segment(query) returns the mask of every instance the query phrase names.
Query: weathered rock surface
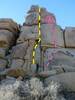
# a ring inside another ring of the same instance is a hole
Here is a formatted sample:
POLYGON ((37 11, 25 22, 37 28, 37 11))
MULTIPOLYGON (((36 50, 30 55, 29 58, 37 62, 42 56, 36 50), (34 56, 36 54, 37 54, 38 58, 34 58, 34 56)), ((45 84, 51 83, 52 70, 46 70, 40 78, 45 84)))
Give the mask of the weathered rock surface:
POLYGON ((66 47, 72 48, 71 47, 75 48, 75 37, 74 39, 75 35, 75 27, 66 27, 65 30, 64 34, 65 36, 65 43, 66 47))
POLYGON ((12 45, 14 44, 16 38, 13 33, 7 30, 0 30, 0 47, 3 47, 8 48, 12 45))
POLYGON ((74 71, 75 67, 75 50, 73 49, 63 49, 65 48, 60 49, 56 49, 48 48, 50 49, 46 49, 44 53, 43 51, 44 54, 43 59, 44 57, 43 62, 44 66, 44 70, 48 70, 55 69, 57 68, 57 69, 61 68, 65 70, 63 71, 74 71), (54 68, 54 67, 55 67, 56 68, 54 68))
POLYGON ((46 84, 50 84, 48 83, 52 81, 50 80, 56 81, 62 84, 67 91, 74 91, 75 93, 75 84, 74 86, 75 80, 75 72, 70 72, 66 73, 62 73, 64 74, 57 75, 50 77, 45 80, 46 84))
POLYGON ((17 33, 18 33, 20 29, 19 30, 19 25, 11 19, 6 18, 2 18, 1 20, 0 18, 0 30, 4 29, 16 34, 17 33))
POLYGON ((1 58, 5 57, 8 50, 4 48, 0 48, 0 57, 3 57, 1 58))
POLYGON ((21 59, 25 57, 23 56, 25 56, 28 45, 28 41, 25 42, 21 44, 19 44, 13 47, 11 51, 11 57, 14 58, 21 58, 21 59))
POLYGON ((63 33, 62 29, 57 25, 55 24, 42 24, 41 26, 41 30, 42 38, 41 36, 42 40, 42 44, 45 45, 47 44, 51 46, 52 47, 56 47, 54 46, 59 47, 64 47, 63 33))
POLYGON ((28 12, 28 14, 25 21, 22 26, 18 24, 11 19, 7 19, 7 18, 0 19, 0 100, 75 100, 75 84, 74 86, 75 80, 75 50, 75 46, 74 42, 75 42, 74 38, 75 28, 71 27, 65 28, 65 32, 56 22, 56 19, 54 15, 55 14, 50 13, 44 8, 40 8, 40 14, 39 11, 39 6, 33 5, 28 12), (35 64, 32 63, 33 58, 35 60, 35 64), (38 41, 41 36, 41 40, 40 44, 38 41), (40 37, 39 34, 39 28, 41 33, 40 37), (40 15, 40 21, 37 20, 40 15), (66 47, 74 47, 72 48, 64 48, 66 47), (35 43, 37 46, 36 50, 35 47, 35 43), (35 51, 34 56, 33 54, 33 50, 35 51), (39 22, 40 24, 40 28, 39 27, 39 22))
POLYGON ((0 59, 0 72, 4 70, 5 70, 5 69, 7 65, 7 61, 4 59, 0 59))
MULTIPOLYGON (((37 6, 32 6, 28 12, 28 16, 26 18, 25 24, 29 25, 38 24, 39 11, 39 7, 37 6)), ((40 14, 41 18, 41 23, 47 23, 56 24, 56 19, 54 15, 55 14, 50 13, 44 8, 40 8, 41 10, 40 14)))
POLYGON ((37 39, 38 35, 38 26, 36 25, 32 25, 34 26, 22 26, 21 29, 21 33, 17 41, 17 43, 22 43, 29 39, 34 39, 32 40, 37 39))

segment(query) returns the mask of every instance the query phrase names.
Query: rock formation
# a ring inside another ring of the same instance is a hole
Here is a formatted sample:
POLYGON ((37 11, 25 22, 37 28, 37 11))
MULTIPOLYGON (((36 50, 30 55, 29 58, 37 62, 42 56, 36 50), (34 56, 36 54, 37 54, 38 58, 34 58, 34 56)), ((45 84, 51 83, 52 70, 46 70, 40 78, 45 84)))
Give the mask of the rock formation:
POLYGON ((22 26, 18 24, 11 19, 7 19, 7 18, 0 19, 0 100, 75 100, 75 84, 74 86, 75 80, 75 43, 74 45, 75 39, 74 41, 75 33, 75 27, 67 27, 63 30, 57 23, 55 16, 44 8, 40 8, 40 13, 39 10, 39 6, 32 5, 30 9, 27 14, 26 19, 22 26), (34 64, 32 63, 33 57, 33 52, 35 44, 38 46, 35 50, 34 58, 35 62, 34 64), (39 43, 38 33, 39 35, 39 26, 40 28, 41 36, 41 40, 39 43), (38 20, 39 18, 40 16, 40 21, 38 20))

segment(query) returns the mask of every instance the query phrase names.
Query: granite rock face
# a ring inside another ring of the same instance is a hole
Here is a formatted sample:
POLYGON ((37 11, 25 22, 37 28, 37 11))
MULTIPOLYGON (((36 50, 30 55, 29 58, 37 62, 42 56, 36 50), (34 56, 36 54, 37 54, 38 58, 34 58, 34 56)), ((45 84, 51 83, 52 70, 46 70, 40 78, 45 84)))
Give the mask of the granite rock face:
MULTIPOLYGON (((38 20, 39 12, 39 6, 32 6, 28 12, 28 17, 27 15, 25 24, 29 25, 38 24, 38 20)), ((48 12, 45 8, 41 8, 41 13, 40 11, 41 19, 41 23, 46 23, 50 22, 51 24, 55 24, 56 23, 56 19, 54 15, 54 14, 48 12), (48 22, 48 20, 49 20, 49 21, 48 22)))
POLYGON ((65 43, 66 47, 72 48, 70 47, 75 48, 75 37, 74 39, 75 35, 75 27, 66 27, 65 30, 64 34, 65 36, 65 43))
POLYGON ((50 80, 56 81, 62 84, 63 84, 65 90, 66 89, 68 91, 73 91, 74 93, 75 89, 75 85, 72 83, 75 83, 75 79, 74 75, 75 77, 75 72, 69 72, 61 74, 54 76, 50 77, 45 80, 46 84, 50 84, 48 83, 52 81, 50 80))
POLYGON ((69 70, 69 71, 74 71, 74 68, 75 68, 75 50, 74 49, 65 49, 65 48, 61 48, 61 49, 58 48, 58 49, 55 49, 55 48, 49 48, 45 50, 45 52, 44 52, 44 56, 43 56, 44 60, 43 60, 44 62, 43 62, 44 70, 60 69, 61 68, 64 69, 65 72, 69 70), (73 68, 73 70, 71 70, 71 68, 73 68), (69 69, 70 69, 70 70, 69 69))
POLYGON ((44 8, 41 7, 39 13, 39 6, 33 4, 27 14, 25 21, 23 25, 19 25, 11 19, 7 19, 7 18, 0 19, 0 100, 75 100, 75 84, 74 86, 75 80, 75 45, 74 38, 75 28, 73 27, 68 27, 63 30, 57 23, 55 16, 44 8), (39 44, 39 38, 38 33, 39 35, 39 29, 41 33, 41 41, 39 44), (33 65, 32 61, 34 57, 35 62, 33 65), (36 43, 37 47, 35 50, 34 48, 36 43), (40 22, 38 19, 40 15, 40 22), (35 51, 34 55, 33 56, 33 51, 35 51), (39 26, 39 22, 40 24, 40 29, 39 26))

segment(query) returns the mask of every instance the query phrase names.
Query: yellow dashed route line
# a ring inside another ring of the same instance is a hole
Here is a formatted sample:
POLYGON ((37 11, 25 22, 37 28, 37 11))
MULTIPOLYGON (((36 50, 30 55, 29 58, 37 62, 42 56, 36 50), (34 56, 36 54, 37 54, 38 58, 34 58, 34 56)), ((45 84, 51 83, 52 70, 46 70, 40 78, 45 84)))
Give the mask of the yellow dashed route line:
POLYGON ((38 34, 39 32, 38 37, 38 41, 35 41, 33 50, 32 55, 32 64, 36 64, 35 60, 36 50, 37 47, 41 41, 41 22, 40 24, 41 20, 41 15, 40 17, 41 8, 39 8, 39 12, 38 21, 38 34))

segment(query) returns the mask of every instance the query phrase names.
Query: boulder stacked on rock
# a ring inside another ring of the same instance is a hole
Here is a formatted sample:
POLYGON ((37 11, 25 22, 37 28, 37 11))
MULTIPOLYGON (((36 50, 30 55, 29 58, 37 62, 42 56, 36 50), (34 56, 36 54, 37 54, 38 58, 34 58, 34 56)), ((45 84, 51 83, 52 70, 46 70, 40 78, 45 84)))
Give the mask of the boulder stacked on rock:
POLYGON ((9 76, 17 77, 21 76, 25 76, 23 75, 27 73, 25 68, 23 66, 25 62, 24 55, 25 57, 28 46, 28 42, 27 41, 21 44, 18 44, 12 47, 11 52, 10 50, 10 54, 8 58, 9 62, 9 66, 8 64, 9 68, 6 72, 9 76), (11 60, 10 61, 10 59, 11 59, 11 60))
POLYGON ((38 26, 36 25, 29 26, 25 25, 26 26, 22 26, 21 29, 21 33, 17 41, 17 43, 22 43, 29 39, 33 39, 33 40, 37 39, 38 33, 38 26))
POLYGON ((15 43, 16 37, 17 37, 20 30, 19 29, 19 25, 16 23, 11 19, 0 19, 0 48, 6 49, 10 49, 8 48, 10 47, 15 43))
MULTIPOLYGON (((32 55, 34 44, 36 39, 35 36, 36 34, 33 33, 32 35, 32 31, 36 31, 32 29, 34 29, 34 26, 32 26, 32 28, 29 26, 22 26, 21 29, 19 38, 18 38, 15 47, 14 45, 10 51, 10 54, 8 58, 9 62, 9 65, 7 66, 11 67, 6 71, 7 75, 15 77, 19 77, 20 76, 24 77, 25 75, 29 75, 36 72, 36 64, 34 65, 32 65, 32 55)), ((36 51, 38 54, 39 50, 38 47, 36 51)), ((35 57, 36 61, 38 58, 40 60, 38 56, 36 59, 35 57)), ((39 55, 40 57, 40 54, 39 55)), ((39 61, 38 62, 39 64, 39 61)))
POLYGON ((0 19, 0 71, 2 71, 8 66, 8 62, 6 58, 7 53, 8 55, 9 50, 12 46, 13 45, 14 45, 17 37, 18 37, 20 29, 19 31, 19 25, 11 19, 3 18, 4 19, 0 19))
POLYGON ((40 8, 41 9, 39 14, 39 8, 38 6, 31 6, 30 10, 28 12, 28 16, 27 14, 26 20, 24 24, 25 25, 32 26, 33 24, 34 30, 32 27, 32 31, 35 31, 31 33, 34 33, 32 34, 36 33, 35 34, 38 33, 39 28, 38 24, 39 22, 38 18, 40 15, 41 20, 40 18, 41 22, 40 20, 41 28, 41 36, 42 42, 41 40, 42 45, 48 45, 48 43, 51 47, 55 47, 55 45, 58 46, 64 47, 63 32, 60 26, 57 25, 55 16, 53 15, 55 14, 50 13, 44 8, 40 8), (38 32, 35 32, 36 30, 38 32))
MULTIPOLYGON (((43 65, 39 63, 42 62, 40 63, 44 62, 42 60, 41 54, 42 56, 42 51, 39 49, 41 49, 40 46, 42 46, 42 48, 45 47, 64 47, 63 32, 63 31, 60 26, 59 27, 56 23, 56 19, 55 16, 51 13, 48 12, 45 8, 41 8, 41 12, 39 14, 39 7, 37 6, 32 6, 28 12, 28 16, 27 16, 25 21, 22 27, 21 28, 21 32, 19 38, 17 40, 17 44, 23 43, 27 41, 29 42, 29 46, 27 50, 27 54, 25 56, 26 61, 30 63, 32 60, 32 55, 33 49, 35 42, 36 41, 38 40, 39 28, 39 22, 38 18, 40 15, 41 19, 40 23, 41 25, 41 30, 40 28, 41 34, 41 43, 36 50, 36 58, 35 56, 36 64, 39 64, 37 65, 41 66, 43 65)), ((26 63, 25 64, 26 66, 26 63)))

